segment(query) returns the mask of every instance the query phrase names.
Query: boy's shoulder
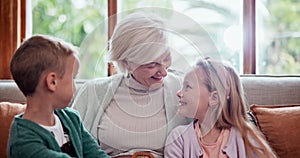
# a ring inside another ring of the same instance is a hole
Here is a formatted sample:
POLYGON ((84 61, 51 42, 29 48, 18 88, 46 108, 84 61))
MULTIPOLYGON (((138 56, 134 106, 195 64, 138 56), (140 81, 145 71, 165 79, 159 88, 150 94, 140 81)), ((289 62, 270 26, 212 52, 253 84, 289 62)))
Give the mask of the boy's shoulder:
POLYGON ((45 132, 43 128, 36 123, 32 121, 25 119, 21 118, 23 117, 23 114, 19 114, 15 116, 11 125, 9 139, 9 144, 12 144, 13 142, 22 141, 28 141, 25 139, 31 139, 35 137, 37 137, 45 132))
POLYGON ((80 116, 77 110, 74 109, 69 107, 65 107, 67 108, 56 110, 55 109, 55 113, 60 117, 61 120, 63 116, 63 118, 69 118, 73 120, 74 119, 79 119, 80 117, 80 116))
POLYGON ((67 108, 56 110, 59 111, 64 112, 70 114, 74 115, 72 114, 77 115, 78 115, 78 114, 77 110, 73 109, 69 107, 65 107, 67 108))

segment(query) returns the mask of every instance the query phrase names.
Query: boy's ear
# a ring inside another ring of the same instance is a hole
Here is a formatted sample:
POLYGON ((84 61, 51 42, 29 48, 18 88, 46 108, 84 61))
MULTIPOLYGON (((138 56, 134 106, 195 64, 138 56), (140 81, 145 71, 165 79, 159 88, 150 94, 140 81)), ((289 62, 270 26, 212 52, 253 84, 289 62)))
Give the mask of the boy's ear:
POLYGON ((52 92, 54 92, 56 90, 57 80, 57 74, 53 72, 51 72, 47 74, 46 79, 46 88, 52 92))
POLYGON ((212 106, 220 104, 219 103, 219 96, 217 91, 212 91, 214 92, 211 92, 209 99, 209 106, 212 106))

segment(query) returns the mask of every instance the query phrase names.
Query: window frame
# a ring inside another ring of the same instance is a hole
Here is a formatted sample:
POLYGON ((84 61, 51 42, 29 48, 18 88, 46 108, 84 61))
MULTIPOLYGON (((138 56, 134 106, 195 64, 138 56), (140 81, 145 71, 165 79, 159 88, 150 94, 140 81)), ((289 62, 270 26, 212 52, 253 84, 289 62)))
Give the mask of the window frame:
POLYGON ((243 74, 256 74, 256 33, 255 29, 256 25, 256 21, 255 16, 256 18, 255 12, 256 8, 255 7, 256 0, 244 0, 243 7, 243 52, 244 50, 243 57, 243 74))
POLYGON ((0 35, 1 33, 0 40, 0 79, 12 79, 11 75, 9 65, 10 67, 10 61, 16 48, 20 45, 22 41, 25 37, 26 23, 26 0, 1 0, 0 3, 0 35))

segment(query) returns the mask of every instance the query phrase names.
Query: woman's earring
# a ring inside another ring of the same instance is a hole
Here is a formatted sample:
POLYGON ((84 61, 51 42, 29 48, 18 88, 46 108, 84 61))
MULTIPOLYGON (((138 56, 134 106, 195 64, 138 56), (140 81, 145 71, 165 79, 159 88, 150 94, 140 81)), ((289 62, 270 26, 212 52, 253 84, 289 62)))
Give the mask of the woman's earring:
POLYGON ((127 74, 127 78, 130 78, 131 73, 129 71, 127 74))

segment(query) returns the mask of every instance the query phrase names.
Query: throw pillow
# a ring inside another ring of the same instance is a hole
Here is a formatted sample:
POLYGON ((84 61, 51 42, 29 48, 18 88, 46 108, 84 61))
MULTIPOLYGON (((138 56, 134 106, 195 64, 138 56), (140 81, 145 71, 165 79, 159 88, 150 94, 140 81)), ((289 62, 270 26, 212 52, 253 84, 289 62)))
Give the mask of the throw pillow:
POLYGON ((299 158, 300 156, 300 116, 300 105, 250 105, 250 109, 254 116, 257 124, 260 129, 265 136, 268 141, 270 145, 275 151, 280 158, 299 158))
POLYGON ((21 113, 25 111, 26 105, 17 103, 4 102, 0 102, 0 118, 1 122, 0 127, 0 157, 7 157, 7 147, 9 132, 10 127, 13 120, 14 116, 21 113))

